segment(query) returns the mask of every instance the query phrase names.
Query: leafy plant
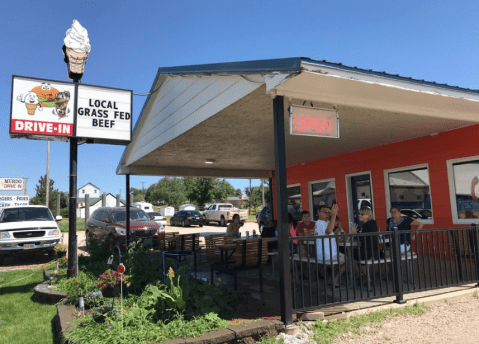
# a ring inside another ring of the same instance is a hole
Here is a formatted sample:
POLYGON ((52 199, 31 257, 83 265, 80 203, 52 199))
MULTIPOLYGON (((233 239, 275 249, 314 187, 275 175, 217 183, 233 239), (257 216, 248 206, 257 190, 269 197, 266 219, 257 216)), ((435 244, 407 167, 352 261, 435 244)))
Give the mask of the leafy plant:
POLYGON ((54 246, 54 251, 59 252, 66 252, 67 250, 67 245, 63 244, 58 244, 54 246))
MULTIPOLYGON (((79 270, 77 277, 70 278, 66 278, 66 273, 64 272, 64 278, 60 278, 55 284, 57 290, 67 292, 67 297, 66 304, 76 304, 81 296, 83 296, 89 292, 97 291, 98 289, 95 285, 95 277, 90 273, 79 270)), ((94 301, 95 306, 99 302, 94 301)))

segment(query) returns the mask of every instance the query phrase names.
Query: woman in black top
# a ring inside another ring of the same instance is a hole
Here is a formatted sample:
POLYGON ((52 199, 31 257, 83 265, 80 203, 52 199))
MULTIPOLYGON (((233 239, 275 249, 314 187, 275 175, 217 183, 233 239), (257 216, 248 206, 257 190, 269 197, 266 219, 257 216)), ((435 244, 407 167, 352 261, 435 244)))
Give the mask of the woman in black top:
MULTIPOLYGON (((379 243, 378 236, 364 236, 360 238, 360 254, 361 260, 367 260, 374 256, 376 257, 377 255, 379 243)), ((372 218, 372 210, 368 207, 362 207, 359 211, 359 219, 363 224, 362 229, 360 233, 369 233, 378 232, 377 222, 372 218)))
MULTIPOLYGON (((417 231, 423 229, 423 223, 404 216, 400 212, 400 208, 397 206, 391 206, 390 212, 392 217, 387 219, 387 230, 392 231, 395 227, 399 230, 412 230, 411 226, 416 226, 417 231)), ((400 235, 400 247, 401 253, 403 253, 410 250, 412 241, 411 239, 415 239, 415 234, 411 235, 410 233, 404 233, 400 235)))

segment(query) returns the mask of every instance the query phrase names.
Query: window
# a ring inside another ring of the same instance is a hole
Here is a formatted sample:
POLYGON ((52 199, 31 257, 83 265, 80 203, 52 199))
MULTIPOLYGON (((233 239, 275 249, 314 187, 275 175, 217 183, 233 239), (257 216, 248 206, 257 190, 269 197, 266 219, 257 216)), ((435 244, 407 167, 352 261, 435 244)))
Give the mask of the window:
POLYGON ((387 209, 387 217, 391 217, 389 211, 391 206, 395 205, 402 209, 402 215, 416 219, 424 223, 429 224, 433 224, 433 217, 429 173, 427 165, 417 165, 403 168, 388 170, 384 170, 385 178, 385 182, 387 209))
POLYGON ((83 188, 82 193, 83 194, 85 194, 85 190, 83 188))
POLYGON ((98 189, 97 191, 95 188, 94 193, 97 194, 98 189))
POLYGON ((329 180, 315 181, 309 183, 309 189, 311 213, 311 218, 315 221, 319 220, 318 219, 317 213, 320 206, 326 205, 326 206, 331 208, 336 202, 336 196, 335 179, 327 179, 329 180))
POLYGON ((453 218, 453 223, 465 223, 469 224, 473 222, 477 223, 479 216, 479 157, 456 159, 447 161, 448 175, 452 214, 453 218))

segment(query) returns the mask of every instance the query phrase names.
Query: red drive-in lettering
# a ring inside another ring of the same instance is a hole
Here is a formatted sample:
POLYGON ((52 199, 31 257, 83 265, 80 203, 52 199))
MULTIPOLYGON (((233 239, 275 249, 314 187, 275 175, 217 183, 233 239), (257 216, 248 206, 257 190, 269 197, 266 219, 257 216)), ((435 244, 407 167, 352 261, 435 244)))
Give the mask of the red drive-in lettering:
POLYGON ((37 134, 51 135, 52 136, 58 135, 63 136, 73 136, 73 124, 65 123, 61 123, 38 121, 31 121, 27 120, 13 119, 12 124, 11 132, 14 133, 37 134))

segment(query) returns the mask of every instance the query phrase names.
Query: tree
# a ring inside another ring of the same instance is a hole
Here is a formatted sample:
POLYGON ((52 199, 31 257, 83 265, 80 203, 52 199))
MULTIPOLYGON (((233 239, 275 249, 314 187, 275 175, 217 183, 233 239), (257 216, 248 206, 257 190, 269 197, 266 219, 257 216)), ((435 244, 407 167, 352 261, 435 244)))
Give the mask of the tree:
MULTIPOLYGON (((247 188, 246 186, 245 191, 246 195, 250 198, 251 206, 255 208, 261 205, 262 201, 261 188, 260 186, 256 187, 252 187, 251 193, 248 186, 247 188)), ((270 188, 265 186, 264 188, 265 196, 265 203, 268 204, 270 199, 270 188)))
POLYGON ((153 184, 149 187, 146 192, 146 199, 153 203, 158 204, 161 200, 172 206, 177 207, 185 203, 187 199, 185 189, 184 180, 170 177, 165 177, 160 179, 158 183, 153 184))
MULTIPOLYGON (((48 206, 54 215, 55 214, 56 208, 56 199, 58 194, 60 194, 60 208, 64 208, 68 206, 67 194, 61 192, 57 189, 54 189, 53 184, 54 186, 54 180, 50 179, 49 184, 49 199, 48 206)), ((35 188, 37 194, 30 200, 30 204, 35 205, 45 205, 46 195, 46 175, 41 176, 35 188)))
POLYGON ((216 200, 222 200, 227 198, 227 197, 235 195, 235 190, 231 184, 226 181, 215 178, 198 178, 191 177, 183 179, 185 186, 187 198, 193 203, 198 205, 212 202, 216 200))
POLYGON ((137 194, 135 197, 134 195, 133 202, 138 202, 145 201, 145 199, 144 195, 140 194, 137 194))

